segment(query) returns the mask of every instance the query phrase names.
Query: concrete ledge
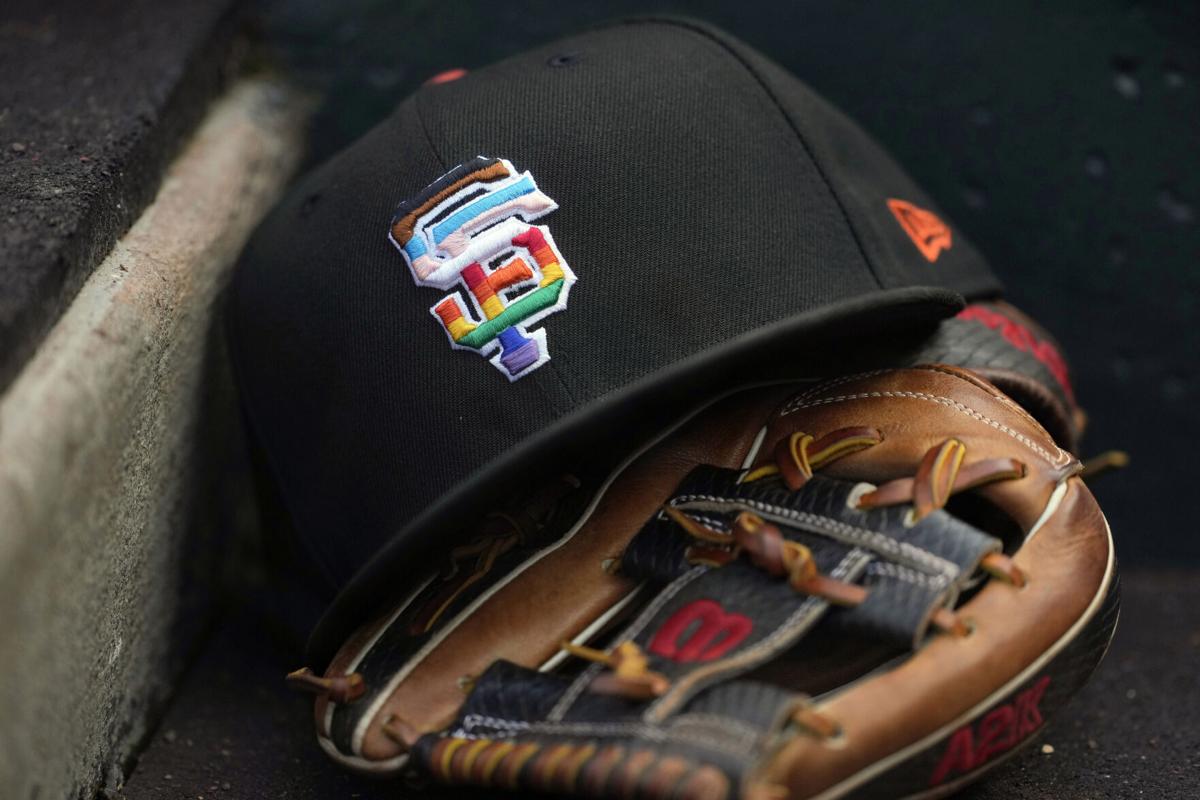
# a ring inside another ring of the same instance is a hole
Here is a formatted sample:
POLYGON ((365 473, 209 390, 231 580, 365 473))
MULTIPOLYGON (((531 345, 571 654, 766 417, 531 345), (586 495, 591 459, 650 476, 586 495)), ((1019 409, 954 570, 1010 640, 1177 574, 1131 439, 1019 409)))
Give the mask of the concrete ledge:
POLYGON ((267 79, 243 79, 219 100, 167 172, 157 197, 89 279, 0 401, 0 661, 6 668, 0 687, 0 793, 15 798, 90 796, 126 762, 178 671, 179 626, 183 610, 218 564, 219 527, 202 500, 211 482, 215 434, 236 418, 214 318, 215 302, 243 243, 298 165, 309 104, 284 85, 267 79))
POLYGON ((6 0, 0 7, 0 210, 4 211, 0 245, 0 392, 8 385, 94 269, 155 196, 165 170, 245 57, 253 57, 246 35, 247 4, 229 0, 125 0, 84 5, 72 0, 6 0))

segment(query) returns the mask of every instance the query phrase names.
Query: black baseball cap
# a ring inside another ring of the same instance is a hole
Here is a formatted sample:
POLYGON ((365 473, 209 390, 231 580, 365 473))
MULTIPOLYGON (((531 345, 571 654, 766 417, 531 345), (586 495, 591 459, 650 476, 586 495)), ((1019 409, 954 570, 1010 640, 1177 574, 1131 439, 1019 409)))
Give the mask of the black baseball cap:
POLYGON ((299 538, 337 596, 309 641, 311 664, 324 665, 352 628, 430 564, 435 550, 455 543, 492 502, 525 490, 565 457, 615 461, 655 417, 757 376, 763 364, 832 362, 847 350, 934 325, 972 299, 995 296, 1001 288, 976 250, 874 141, 804 84, 735 38, 691 20, 642 19, 615 24, 538 48, 460 78, 426 85, 360 140, 300 181, 255 233, 236 272, 231 293, 230 342, 246 415, 299 538))

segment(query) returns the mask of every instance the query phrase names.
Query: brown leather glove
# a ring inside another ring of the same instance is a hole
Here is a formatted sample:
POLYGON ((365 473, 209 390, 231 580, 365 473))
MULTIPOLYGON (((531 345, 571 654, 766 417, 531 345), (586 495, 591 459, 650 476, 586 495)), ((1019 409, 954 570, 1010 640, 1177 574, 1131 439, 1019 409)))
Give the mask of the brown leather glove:
MULTIPOLYGON (((471 543, 457 548, 435 574, 347 642, 323 678, 297 672, 292 682, 320 690, 315 716, 320 743, 336 760, 368 772, 420 771, 442 782, 608 797, 689 798, 932 797, 970 782, 1027 741, 1090 675, 1110 642, 1119 606, 1111 533, 1072 456, 1022 407, 974 371, 942 364, 879 370, 812 383, 756 387, 722 398, 651 443, 599 486, 551 481, 521 507, 490 516, 471 543)), ((1080 418, 1058 397, 1057 423, 1074 435, 1080 418)))

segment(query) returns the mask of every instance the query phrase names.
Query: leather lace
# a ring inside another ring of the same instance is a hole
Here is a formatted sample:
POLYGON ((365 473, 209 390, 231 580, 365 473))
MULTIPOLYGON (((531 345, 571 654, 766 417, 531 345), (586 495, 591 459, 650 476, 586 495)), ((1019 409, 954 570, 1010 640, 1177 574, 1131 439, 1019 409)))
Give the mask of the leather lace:
MULTIPOLYGON (((785 537, 778 527, 749 511, 739 513, 728 532, 712 529, 673 506, 664 506, 662 511, 697 542, 686 551, 689 562, 719 567, 745 556, 753 565, 776 577, 785 578, 793 590, 845 607, 854 607, 865 601, 870 591, 861 585, 838 580, 821 573, 809 548, 785 537)), ((1024 463, 1010 458, 995 458, 966 463, 967 447, 961 440, 950 438, 926 451, 914 476, 891 480, 858 497, 857 508, 866 509, 909 503, 913 505, 906 523, 911 525, 945 506, 951 495, 997 481, 1019 479, 1027 473, 1024 463)), ((741 482, 750 482, 778 475, 793 492, 803 487, 818 469, 846 456, 882 443, 882 432, 870 427, 846 427, 818 437, 799 431, 775 443, 772 463, 745 473, 741 482)), ((633 642, 624 642, 608 653, 564 642, 561 646, 572 654, 610 667, 613 672, 595 679, 590 690, 640 699, 659 696, 670 687, 665 677, 648 669, 648 659, 633 642)), ((840 730, 836 723, 807 704, 802 704, 791 717, 792 723, 823 740, 837 736, 840 730)), ((996 552, 985 555, 979 566, 983 571, 1020 589, 1027 583, 1026 575, 1006 555, 996 552)), ((950 608, 940 607, 932 614, 932 625, 950 635, 963 638, 971 633, 971 626, 950 608)))
MULTIPOLYGON (((908 524, 914 524, 945 505, 954 494, 998 481, 1020 479, 1027 473, 1023 462, 1010 458, 992 458, 966 464, 967 446, 958 439, 950 438, 929 449, 920 462, 915 476, 898 478, 883 484, 860 496, 857 501, 857 509, 868 509, 912 502, 908 524)), ((880 444, 884 437, 878 429, 863 427, 846 427, 817 438, 800 431, 778 442, 773 450, 774 462, 747 473, 741 481, 750 482, 778 474, 793 492, 802 487, 817 469, 847 455, 880 444)), ((984 557, 979 567, 992 576, 1021 587, 1025 585, 1025 576, 1009 558, 1000 553, 991 553, 984 557)))

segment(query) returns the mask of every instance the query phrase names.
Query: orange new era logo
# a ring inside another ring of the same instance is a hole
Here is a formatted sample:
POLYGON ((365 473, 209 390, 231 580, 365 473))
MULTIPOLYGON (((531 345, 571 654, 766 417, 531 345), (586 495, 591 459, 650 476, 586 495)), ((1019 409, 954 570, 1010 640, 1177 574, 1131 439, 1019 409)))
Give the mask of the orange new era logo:
POLYGON ((936 261, 942 250, 948 250, 952 245, 952 234, 947 225, 931 212, 899 199, 888 199, 887 204, 901 226, 923 256, 931 263, 936 261))

